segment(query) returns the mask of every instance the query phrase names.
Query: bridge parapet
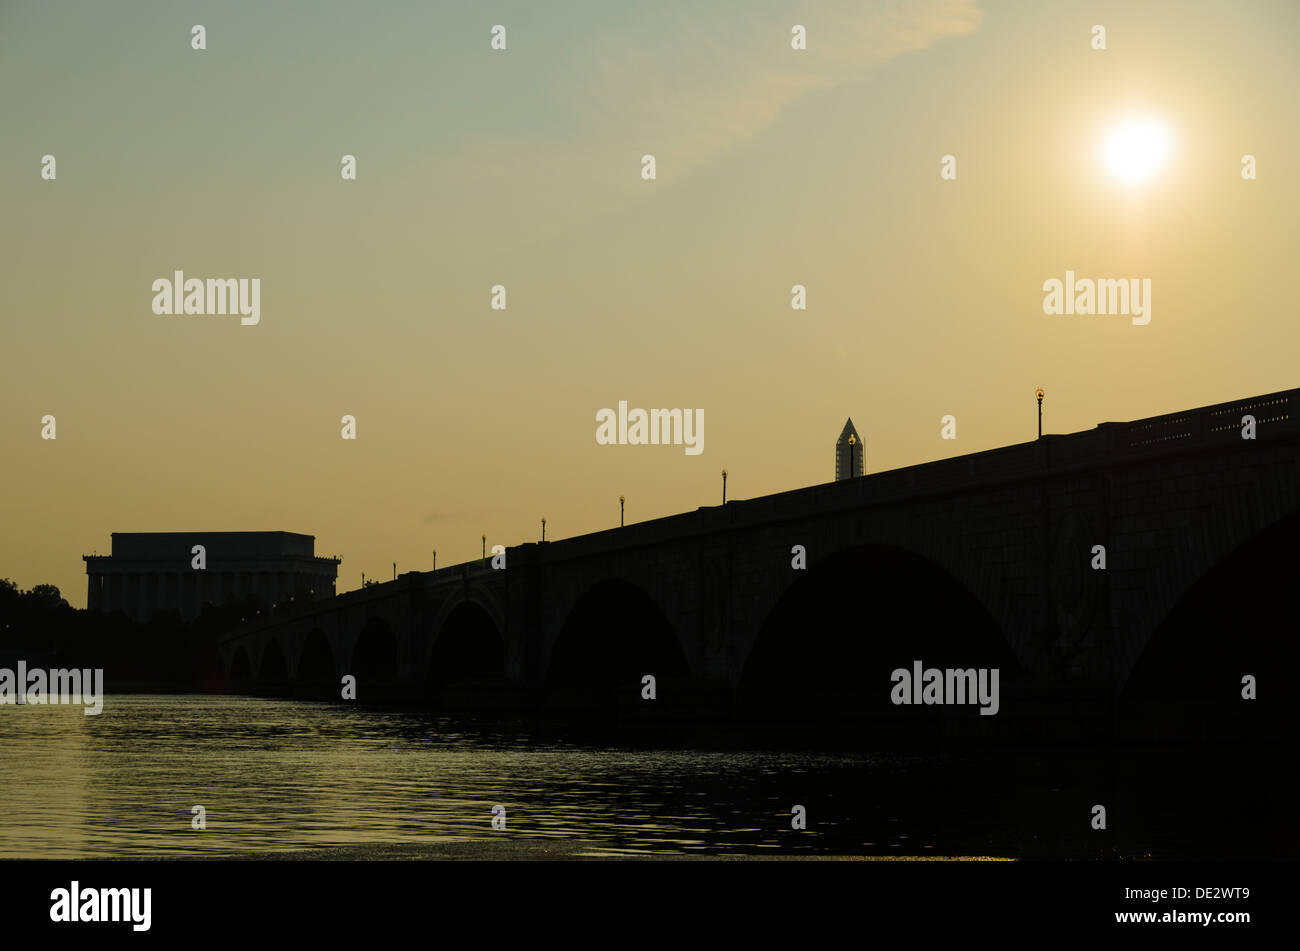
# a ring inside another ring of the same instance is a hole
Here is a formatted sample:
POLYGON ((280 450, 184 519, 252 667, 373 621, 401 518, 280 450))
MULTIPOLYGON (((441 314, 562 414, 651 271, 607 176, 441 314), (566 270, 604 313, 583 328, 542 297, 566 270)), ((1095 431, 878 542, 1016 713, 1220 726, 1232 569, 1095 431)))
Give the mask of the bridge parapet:
POLYGON ((1219 445, 1241 439, 1242 417, 1248 414, 1256 419, 1257 437, 1300 434, 1300 417, 1290 412, 1292 400, 1300 391, 1291 390, 1125 423, 1103 423, 1098 426, 1108 434, 1108 451, 1114 455, 1128 455, 1172 448, 1184 448, 1219 445))

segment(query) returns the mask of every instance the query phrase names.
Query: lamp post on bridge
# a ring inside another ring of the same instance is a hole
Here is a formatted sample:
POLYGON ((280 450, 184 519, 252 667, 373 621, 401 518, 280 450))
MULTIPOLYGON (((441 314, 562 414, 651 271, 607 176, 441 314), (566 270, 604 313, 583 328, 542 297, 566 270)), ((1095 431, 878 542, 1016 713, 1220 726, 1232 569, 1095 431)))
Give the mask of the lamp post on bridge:
POLYGON ((541 540, 544 544, 545 540, 546 519, 542 517, 541 522, 541 540))
POLYGON ((856 466, 855 449, 857 440, 855 435, 851 433, 848 440, 850 451, 850 467, 849 478, 857 477, 856 466))
POLYGON ((728 472, 724 466, 721 473, 722 477, 722 502, 725 506, 726 498, 726 484, 728 472))
POLYGON ((482 557, 486 560, 486 537, 484 534, 482 537, 482 557))
POLYGON ((1038 410, 1038 438, 1041 439, 1042 433, 1042 404, 1045 394, 1044 390, 1041 386, 1036 389, 1036 394, 1038 410))
POLYGON ((620 505, 620 527, 624 527, 624 514, 625 496, 620 495, 619 499, 620 505))

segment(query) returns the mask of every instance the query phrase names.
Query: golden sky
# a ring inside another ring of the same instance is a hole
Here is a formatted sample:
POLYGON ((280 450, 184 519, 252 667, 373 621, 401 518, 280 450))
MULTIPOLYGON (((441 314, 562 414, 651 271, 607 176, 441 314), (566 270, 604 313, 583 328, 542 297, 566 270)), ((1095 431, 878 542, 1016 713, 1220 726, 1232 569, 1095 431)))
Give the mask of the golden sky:
POLYGON ((58 585, 74 605, 85 605, 83 553, 108 551, 111 532, 283 530, 315 534, 318 553, 342 555, 340 591, 373 577, 478 557, 481 535, 502 544, 570 536, 616 525, 621 493, 631 522, 718 503, 722 466, 734 499, 830 481, 834 441, 848 415, 864 438, 868 473, 1027 440, 1035 434, 1034 387, 1044 386, 1046 431, 1063 432, 1300 386, 1289 276, 1296 271, 1300 5, 1290 2, 750 2, 415 4, 9 3, 0 6, 0 272, 4 286, 0 435, 4 480, 0 578, 58 585), (155 316, 151 283, 180 269, 188 276, 260 278, 262 320, 155 316), (1070 270, 1082 277, 1151 279, 1151 320, 1044 315, 1042 283, 1070 270), (595 413, 622 400, 631 406, 704 409, 704 448, 597 445, 595 413), (1124 182, 1102 159, 1110 134, 1133 117, 1158 120, 1170 133, 1170 154, 1145 182, 1124 182), (791 310, 791 285, 807 286, 808 310, 791 310), (340 179, 342 155, 357 156, 357 181, 340 179), (792 25, 807 26, 807 50, 791 50, 792 25), (490 309, 492 285, 506 285, 507 310, 490 309), (357 440, 340 439, 342 415, 357 417, 357 440), (1242 155, 1256 155, 1258 180, 1242 180, 1242 155), (488 48, 496 23, 507 27, 507 50, 488 48), (943 415, 957 417, 957 440, 939 438, 943 415), (191 50, 192 24, 206 26, 207 49, 191 50), (43 415, 57 417, 57 440, 40 439, 43 415), (956 156, 957 179, 939 178, 943 155, 956 156), (640 177, 645 153, 656 156, 658 179, 640 177), (43 155, 56 156, 57 179, 41 179, 43 155), (1092 26, 1105 26, 1107 49, 1092 49, 1092 26))

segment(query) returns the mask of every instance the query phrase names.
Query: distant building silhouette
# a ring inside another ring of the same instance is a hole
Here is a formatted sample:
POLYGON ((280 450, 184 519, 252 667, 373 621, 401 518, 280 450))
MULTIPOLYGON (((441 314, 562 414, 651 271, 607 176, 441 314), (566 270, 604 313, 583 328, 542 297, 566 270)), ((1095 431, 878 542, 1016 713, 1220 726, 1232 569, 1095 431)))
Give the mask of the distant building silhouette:
POLYGON ((121 610, 135 621, 146 622, 156 611, 177 611, 185 620, 198 616, 207 601, 217 606, 251 594, 268 607, 287 598, 318 599, 334 596, 339 560, 314 555, 314 536, 283 532, 181 532, 177 533, 112 533, 112 555, 83 557, 88 575, 88 610, 106 613, 121 610), (192 568, 196 544, 205 547, 206 569, 192 568))
POLYGON ((864 474, 864 455, 865 447, 852 422, 849 417, 835 444, 835 480, 839 481, 860 476, 864 474))

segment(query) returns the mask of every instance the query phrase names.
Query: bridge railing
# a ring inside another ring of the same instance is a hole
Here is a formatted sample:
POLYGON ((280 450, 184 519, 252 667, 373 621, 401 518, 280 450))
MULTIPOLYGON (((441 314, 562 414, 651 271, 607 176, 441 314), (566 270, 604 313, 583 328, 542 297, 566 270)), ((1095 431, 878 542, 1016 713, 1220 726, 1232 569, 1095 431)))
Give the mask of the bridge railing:
POLYGON ((1149 453, 1188 447, 1217 445, 1242 440, 1243 416, 1254 416, 1258 440, 1280 433, 1294 433, 1300 431, 1300 420, 1291 412, 1293 399, 1298 391, 1292 390, 1220 404, 1172 414, 1124 423, 1103 423, 1097 427, 1107 433, 1109 453, 1120 456, 1149 453))

